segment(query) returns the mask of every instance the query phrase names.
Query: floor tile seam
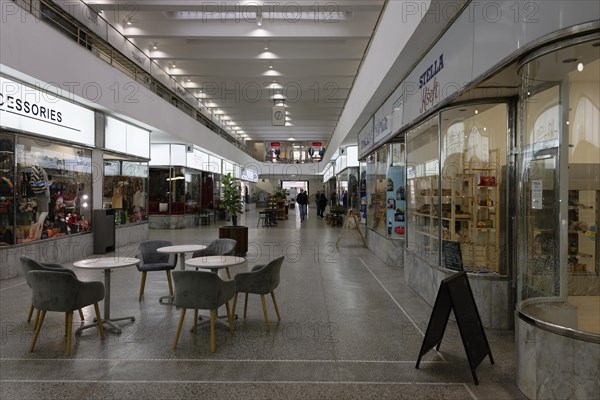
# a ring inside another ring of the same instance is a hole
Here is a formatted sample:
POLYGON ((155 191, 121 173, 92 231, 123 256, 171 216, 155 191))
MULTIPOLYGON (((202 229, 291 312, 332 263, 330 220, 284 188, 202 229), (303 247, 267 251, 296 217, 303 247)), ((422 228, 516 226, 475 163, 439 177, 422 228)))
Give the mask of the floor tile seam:
MULTIPOLYGON (((416 364, 417 360, 312 360, 300 359, 296 360, 276 359, 261 360, 253 359, 171 359, 149 358, 127 359, 112 359, 108 358, 104 359, 95 359, 91 358, 83 359, 58 359, 36 358, 29 358, 25 359, 19 358, 1 358, 0 362, 59 362, 115 362, 116 367, 119 363, 132 362, 163 362, 167 363, 172 362, 183 363, 181 362, 196 363, 256 363, 283 363, 316 364, 326 364, 330 363, 341 364, 397 364, 401 365, 406 364, 411 365, 416 364)), ((429 360, 427 361, 421 361, 421 364, 446 364, 446 361, 429 360)))
POLYGON ((288 380, 284 380, 280 381, 276 380, 269 381, 249 380, 244 381, 220 380, 87 380, 83 379, 63 380, 58 380, 48 379, 44 380, 38 379, 28 379, 18 380, 14 379, 12 380, 4 380, 0 381, 6 383, 71 383, 128 384, 142 383, 147 384, 156 383, 163 384, 167 383, 182 384, 201 384, 205 385, 216 384, 229 384, 254 385, 258 384, 263 385, 281 384, 294 385, 313 385, 317 384, 324 385, 346 385, 350 386, 355 385, 394 385, 399 386, 404 385, 427 386, 459 386, 464 388, 476 400, 478 399, 471 392, 466 382, 428 382, 406 381, 312 381, 300 380, 296 381, 288 380))
MULTIPOLYGON (((370 273, 373 277, 380 285, 396 305, 408 319, 413 325, 420 334, 424 337, 425 335, 416 323, 404 309, 396 299, 389 291, 387 288, 364 261, 361 256, 359 259, 364 266, 370 273)), ((443 355, 436 350, 434 350, 439 357, 445 362, 447 362, 443 355)))
POLYGON ((7 290, 15 288, 21 286, 25 284, 25 281, 19 283, 5 288, 1 288, 0 290, 0 294, 2 295, 6 295, 2 292, 8 291, 7 290))
POLYGON ((466 391, 467 391, 473 400, 478 400, 477 396, 474 394, 470 388, 467 383, 463 383, 464 386, 466 391))

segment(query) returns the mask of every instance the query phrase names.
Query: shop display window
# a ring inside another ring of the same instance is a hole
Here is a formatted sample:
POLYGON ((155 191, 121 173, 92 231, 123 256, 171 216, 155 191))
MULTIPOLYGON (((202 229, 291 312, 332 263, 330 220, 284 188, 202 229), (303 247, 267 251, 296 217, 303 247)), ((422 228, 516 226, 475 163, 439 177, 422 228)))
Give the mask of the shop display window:
POLYGON ((439 266, 440 232, 441 217, 439 189, 439 151, 438 128, 438 116, 436 115, 407 133, 406 138, 406 145, 407 159, 406 163, 407 173, 407 179, 406 198, 408 222, 407 231, 407 249, 412 252, 439 266))
POLYGON ((386 201, 387 237, 395 239, 401 239, 405 237, 406 231, 406 196, 405 173, 405 144, 401 143, 395 143, 388 146, 390 151, 389 161, 386 176, 387 176, 386 187, 386 201))
MULTIPOLYGON (((206 179, 201 171, 197 171, 182 167, 173 167, 169 168, 151 168, 149 174, 149 214, 176 215, 192 214, 202 210, 202 201, 204 188, 203 181, 206 179)), ((212 204, 208 203, 207 208, 211 208, 212 204)))
POLYGON ((367 213, 369 216, 367 219, 367 226, 371 229, 383 236, 387 236, 386 213, 387 206, 386 201, 387 179, 388 155, 388 146, 384 146, 371 155, 367 159, 367 177, 366 181, 367 191, 367 213))
POLYGON ((118 225, 143 222, 147 220, 148 198, 147 200, 148 186, 148 163, 131 161, 117 160, 105 155, 104 166, 103 197, 103 208, 115 208, 115 223, 118 225))
POLYGON ((361 222, 365 224, 367 217, 367 164, 364 162, 360 162, 359 168, 360 172, 359 173, 359 196, 360 202, 361 222))
MULTIPOLYGON (((438 205, 434 208, 435 218, 441 222, 441 236, 442 241, 459 243, 464 270, 474 273, 506 274, 506 251, 502 244, 506 242, 506 224, 502 223, 505 216, 507 140, 508 108, 506 104, 482 104, 469 106, 459 106, 441 112, 441 192, 437 194, 437 188, 433 190, 438 205)), ((446 256, 442 250, 442 266, 446 256)), ((442 245, 442 249, 451 247, 442 245)))
POLYGON ((15 207, 15 190, 14 186, 15 182, 14 176, 15 170, 15 160, 14 155, 15 147, 14 136, 9 134, 0 133, 0 246, 7 246, 15 244, 14 231, 15 233, 15 221, 14 217, 15 207))
POLYGON ((22 137, 18 137, 16 146, 15 207, 15 243, 23 243, 83 232, 91 231, 92 197, 92 174, 91 151, 86 149, 55 144, 49 141, 22 137))
POLYGON ((537 320, 551 324, 552 329, 563 328, 564 335, 572 335, 597 341, 600 334, 600 248, 596 235, 600 221, 600 74, 600 49, 597 39, 561 48, 542 55, 526 63, 520 70, 522 81, 521 110, 523 114, 518 172, 522 187, 521 203, 518 211, 519 233, 519 292, 519 311, 537 320))

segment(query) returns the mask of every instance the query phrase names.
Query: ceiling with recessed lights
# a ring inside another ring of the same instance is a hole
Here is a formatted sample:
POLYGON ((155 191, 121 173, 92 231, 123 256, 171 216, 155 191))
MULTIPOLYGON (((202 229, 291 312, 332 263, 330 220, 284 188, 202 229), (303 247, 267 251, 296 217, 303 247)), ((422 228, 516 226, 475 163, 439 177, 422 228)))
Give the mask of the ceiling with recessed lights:
POLYGON ((103 16, 149 56, 232 129, 238 137, 247 140, 330 140, 384 5, 385 0, 349 0, 327 1, 304 0, 284 1, 259 1, 229 0, 207 1, 165 0, 94 0, 87 3, 103 12, 103 16), (285 126, 273 126, 272 111, 274 105, 286 106, 285 126))

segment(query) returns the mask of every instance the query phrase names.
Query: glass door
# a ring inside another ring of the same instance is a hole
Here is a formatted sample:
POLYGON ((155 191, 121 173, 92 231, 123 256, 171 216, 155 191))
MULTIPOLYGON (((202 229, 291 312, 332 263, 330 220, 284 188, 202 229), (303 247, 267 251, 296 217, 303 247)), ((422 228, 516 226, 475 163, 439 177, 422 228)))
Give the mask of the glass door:
POLYGON ((519 245, 519 262, 521 266, 520 293, 522 299, 560 296, 560 280, 559 234, 558 230, 559 206, 559 190, 557 190, 558 158, 558 148, 541 148, 533 146, 522 153, 520 163, 521 198, 519 231, 517 238, 519 245))

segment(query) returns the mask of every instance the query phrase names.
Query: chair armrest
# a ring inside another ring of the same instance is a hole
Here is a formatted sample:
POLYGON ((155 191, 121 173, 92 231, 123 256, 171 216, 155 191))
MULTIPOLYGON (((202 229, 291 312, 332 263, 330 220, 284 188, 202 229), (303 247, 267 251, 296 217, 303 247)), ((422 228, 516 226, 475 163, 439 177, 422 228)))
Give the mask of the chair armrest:
POLYGON ((219 303, 222 304, 232 299, 236 291, 236 281, 232 279, 233 280, 230 280, 222 281, 222 284, 221 289, 219 295, 219 303))

